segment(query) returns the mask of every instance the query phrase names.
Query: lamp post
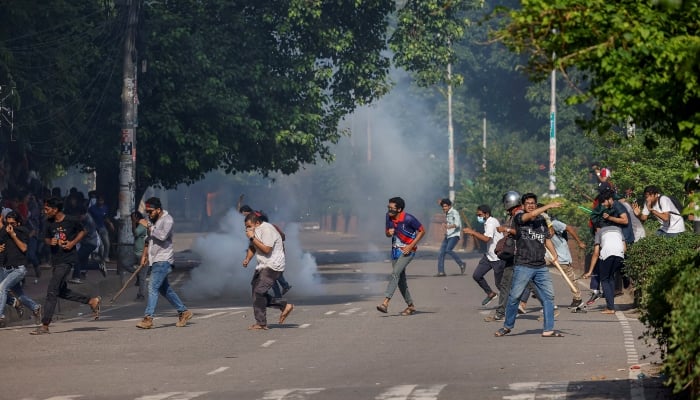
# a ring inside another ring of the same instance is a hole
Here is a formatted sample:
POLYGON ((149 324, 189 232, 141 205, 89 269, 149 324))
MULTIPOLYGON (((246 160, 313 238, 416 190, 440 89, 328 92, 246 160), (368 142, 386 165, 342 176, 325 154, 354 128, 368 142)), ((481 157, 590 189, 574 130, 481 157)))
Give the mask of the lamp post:
POLYGON ((449 198, 453 203, 455 198, 454 179, 455 172, 454 151, 454 132, 452 118, 452 96, 451 73, 451 63, 448 63, 447 68, 448 87, 447 88, 448 114, 448 162, 449 176, 448 180, 449 188, 449 198))
MULTIPOLYGON (((549 194, 553 196, 556 194, 556 178, 555 174, 556 166, 556 94, 556 67, 553 66, 551 74, 551 93, 550 116, 550 130, 549 153, 549 194)), ((557 53, 553 52, 552 59, 554 61, 557 53)), ((552 29, 553 34, 557 33, 556 29, 552 29)))

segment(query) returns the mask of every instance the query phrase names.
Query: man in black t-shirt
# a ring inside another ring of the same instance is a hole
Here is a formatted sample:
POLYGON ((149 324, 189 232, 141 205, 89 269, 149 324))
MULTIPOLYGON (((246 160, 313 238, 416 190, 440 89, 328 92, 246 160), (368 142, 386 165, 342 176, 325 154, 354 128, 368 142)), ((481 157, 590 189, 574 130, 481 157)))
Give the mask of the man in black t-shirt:
POLYGON ((542 214, 552 208, 560 207, 561 203, 553 202, 538 208, 536 195, 532 193, 526 193, 521 197, 522 211, 513 216, 516 244, 516 253, 514 259, 514 268, 511 288, 506 307, 504 326, 494 334, 499 337, 510 333, 514 327, 518 309, 520 295, 530 281, 534 282, 538 297, 543 302, 543 315, 544 325, 541 337, 562 337, 561 333, 554 330, 554 290, 551 278, 545 260, 545 249, 549 251, 552 257, 552 264, 558 261, 557 254, 551 239, 552 235, 542 214))
POLYGON ((14 306, 19 313, 21 309, 20 302, 31 309, 37 323, 39 319, 41 311, 41 306, 25 295, 20 283, 24 278, 26 274, 27 252, 29 237, 29 233, 27 229, 21 225, 21 217, 16 211, 9 211, 5 217, 5 225, 0 219, 0 258, 2 262, 0 269, 0 305, 4 305, 0 309, 0 325, 4 324, 4 316, 2 312, 7 299, 9 289, 17 298, 7 304, 14 306))
POLYGON ((43 237, 46 245, 50 247, 52 264, 53 269, 51 278, 47 288, 47 294, 44 306, 44 314, 42 318, 42 325, 31 333, 35 335, 50 333, 49 328, 59 297, 68 300, 88 304, 91 308, 95 319, 99 318, 101 300, 100 296, 90 297, 73 291, 68 288, 66 280, 73 267, 77 267, 78 257, 75 246, 87 234, 78 217, 68 216, 63 213, 63 200, 59 198, 49 198, 44 205, 44 212, 47 218, 47 222, 43 237))

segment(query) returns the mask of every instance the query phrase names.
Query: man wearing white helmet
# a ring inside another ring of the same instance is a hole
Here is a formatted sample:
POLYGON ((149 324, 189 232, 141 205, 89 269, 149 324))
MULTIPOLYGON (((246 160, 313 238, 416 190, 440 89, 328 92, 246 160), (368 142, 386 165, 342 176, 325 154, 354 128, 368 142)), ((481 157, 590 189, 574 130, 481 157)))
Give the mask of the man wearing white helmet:
MULTIPOLYGON (((498 306, 495 311, 495 313, 484 318, 484 322, 504 321, 505 317, 505 309, 507 300, 509 296, 513 274, 513 259, 510 259, 498 266, 493 268, 495 281, 496 285, 499 290, 498 306)), ((505 193, 502 199, 504 208, 508 213, 509 217, 505 225, 497 227, 496 231, 504 235, 509 235, 514 232, 512 223, 512 219, 515 214, 522 209, 520 202, 520 194, 515 191, 510 191, 505 193)))

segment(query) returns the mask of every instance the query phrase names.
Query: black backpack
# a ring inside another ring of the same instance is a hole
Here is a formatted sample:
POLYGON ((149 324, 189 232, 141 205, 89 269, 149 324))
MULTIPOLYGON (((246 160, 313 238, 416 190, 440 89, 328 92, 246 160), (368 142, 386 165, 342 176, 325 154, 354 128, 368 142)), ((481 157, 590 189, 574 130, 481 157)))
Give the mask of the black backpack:
MULTIPOLYGON (((671 210, 666 211, 670 213, 670 214, 681 215, 680 213, 684 208, 682 204, 675 196, 667 195, 662 195, 670 199, 677 211, 677 213, 671 210)), ((660 202, 659 203, 659 207, 661 207, 660 202)), ((663 211, 665 210, 660 210, 663 211)))

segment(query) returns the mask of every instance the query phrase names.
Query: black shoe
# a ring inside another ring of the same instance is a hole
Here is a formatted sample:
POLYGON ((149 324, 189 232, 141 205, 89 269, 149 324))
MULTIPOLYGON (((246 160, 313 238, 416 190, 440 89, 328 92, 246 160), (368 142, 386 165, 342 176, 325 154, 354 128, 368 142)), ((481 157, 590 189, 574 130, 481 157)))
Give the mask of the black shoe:
POLYGON ((590 298, 586 303, 586 305, 590 306, 590 305, 594 304, 596 300, 603 297, 602 294, 603 293, 593 292, 590 297, 590 298))
POLYGON ((440 272, 436 274, 435 273, 434 277, 445 277, 446 275, 446 273, 442 272, 440 272))
POLYGON ((466 263, 461 263, 459 266, 460 270, 460 274, 463 275, 464 275, 464 274, 466 270, 466 263))
POLYGON ((582 299, 574 299, 568 308, 570 309, 575 308, 576 308, 582 304, 582 299))

